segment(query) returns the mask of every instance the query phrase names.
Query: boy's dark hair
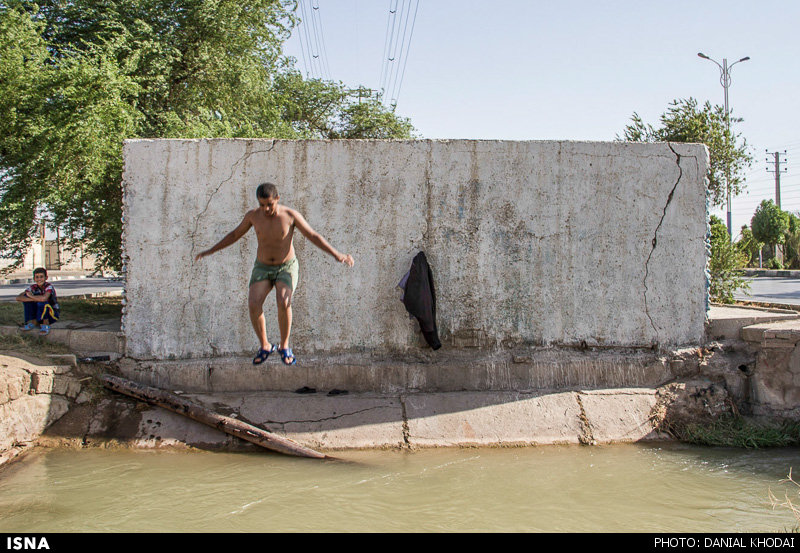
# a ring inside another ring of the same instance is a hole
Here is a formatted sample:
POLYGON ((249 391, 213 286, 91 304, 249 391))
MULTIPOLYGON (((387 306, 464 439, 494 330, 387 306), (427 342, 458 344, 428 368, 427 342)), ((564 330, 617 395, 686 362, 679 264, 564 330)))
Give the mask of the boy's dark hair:
POLYGON ((33 272, 33 275, 40 274, 44 274, 45 277, 47 277, 47 271, 46 269, 42 267, 37 267, 39 268, 35 268, 33 272))
POLYGON ((266 182, 259 185, 256 191, 256 195, 257 199, 260 198, 268 199, 273 198, 278 198, 278 193, 277 188, 273 183, 266 182))

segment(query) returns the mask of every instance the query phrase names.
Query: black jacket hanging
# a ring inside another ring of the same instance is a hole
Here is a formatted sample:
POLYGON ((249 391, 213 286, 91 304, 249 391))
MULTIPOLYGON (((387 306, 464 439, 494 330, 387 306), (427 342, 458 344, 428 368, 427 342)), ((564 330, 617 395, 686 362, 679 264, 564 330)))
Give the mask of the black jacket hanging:
POLYGON ((435 291, 432 272, 424 253, 420 251, 414 258, 409 272, 400 284, 405 291, 402 301, 407 311, 417 319, 426 342, 435 350, 441 347, 436 324, 436 308, 435 291))

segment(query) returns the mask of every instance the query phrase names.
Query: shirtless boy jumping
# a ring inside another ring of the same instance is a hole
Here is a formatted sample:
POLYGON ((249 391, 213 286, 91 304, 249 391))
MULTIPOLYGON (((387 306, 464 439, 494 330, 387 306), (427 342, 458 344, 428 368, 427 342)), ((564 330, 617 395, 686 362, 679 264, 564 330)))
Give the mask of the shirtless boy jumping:
POLYGON ((280 198, 274 184, 265 183, 258 186, 256 196, 260 206, 246 213, 242 222, 214 246, 198 254, 195 261, 231 245, 244 236, 252 226, 255 230, 258 244, 256 259, 250 280, 248 302, 250 319, 260 344, 260 349, 253 360, 253 364, 262 364, 276 349, 285 365, 293 365, 297 360, 288 345, 292 321, 291 299, 298 281, 298 265, 293 244, 293 235, 295 227, 315 245, 349 267, 355 265, 352 256, 341 254, 320 235, 312 229, 300 213, 278 203, 280 198), (276 290, 278 321, 281 338, 280 347, 267 341, 265 318, 263 312, 263 303, 274 286, 276 290))

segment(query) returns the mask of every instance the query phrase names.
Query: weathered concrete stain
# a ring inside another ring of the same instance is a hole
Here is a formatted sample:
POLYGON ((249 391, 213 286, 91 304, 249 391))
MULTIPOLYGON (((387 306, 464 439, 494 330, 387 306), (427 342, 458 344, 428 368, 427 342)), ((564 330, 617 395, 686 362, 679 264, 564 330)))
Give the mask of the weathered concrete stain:
MULTIPOLYGON (((193 264, 195 249, 213 244, 238 223, 246 206, 254 206, 253 189, 264 180, 277 183, 284 204, 301 209, 310 224, 339 249, 353 254, 357 265, 350 271, 296 237, 302 284, 294 297, 293 343, 302 351, 407 351, 420 347, 416 324, 407 318, 395 287, 419 249, 424 249, 434 271, 440 336, 445 344, 486 348, 514 344, 662 347, 701 343, 707 302, 705 178, 707 152, 702 145, 479 140, 355 141, 218 140, 132 140, 125 143, 125 245, 127 289, 124 328, 128 355, 142 359, 188 358, 248 353, 255 346, 246 309, 246 286, 255 253, 255 240, 251 235, 215 256, 193 264)), ((268 333, 275 336, 274 306, 267 302, 268 333)))

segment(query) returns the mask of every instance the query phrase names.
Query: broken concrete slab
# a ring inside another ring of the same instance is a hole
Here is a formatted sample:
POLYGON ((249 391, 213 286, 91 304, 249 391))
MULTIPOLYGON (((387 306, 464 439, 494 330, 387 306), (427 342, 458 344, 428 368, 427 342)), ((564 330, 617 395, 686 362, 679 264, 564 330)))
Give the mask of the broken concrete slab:
POLYGON ((773 322, 766 322, 754 324, 744 327, 741 332, 741 338, 746 341, 768 348, 793 348, 796 343, 800 340, 800 319, 792 319, 773 322))

